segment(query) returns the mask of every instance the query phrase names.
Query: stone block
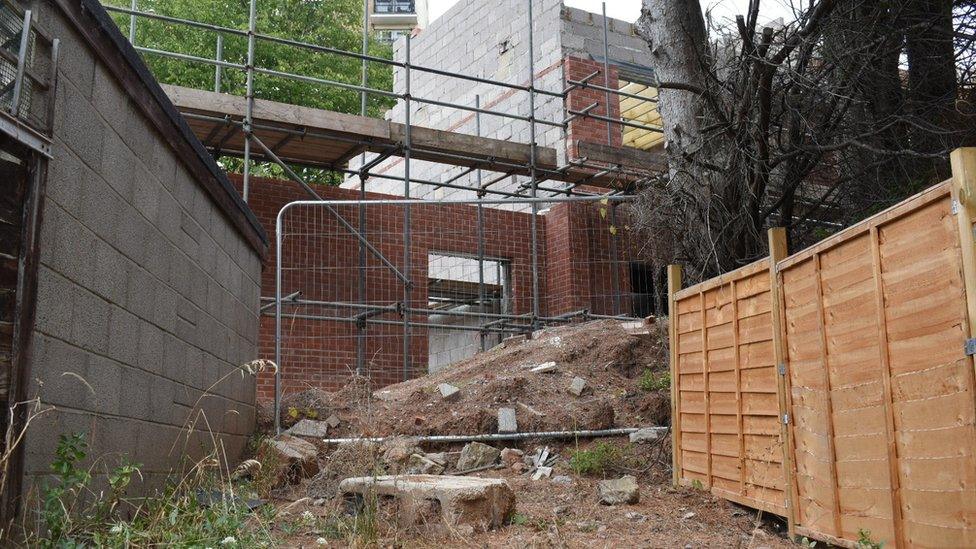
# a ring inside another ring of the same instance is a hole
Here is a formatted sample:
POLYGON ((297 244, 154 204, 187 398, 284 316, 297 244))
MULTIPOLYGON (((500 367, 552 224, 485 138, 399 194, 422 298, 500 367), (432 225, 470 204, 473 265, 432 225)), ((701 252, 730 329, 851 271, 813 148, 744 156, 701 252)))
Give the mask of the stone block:
POLYGON ((631 475, 627 475, 618 479, 609 479, 598 482, 598 492, 600 503, 607 505, 632 504, 639 502, 639 489, 635 477, 631 475))
POLYGON ((498 433, 508 434, 513 433, 517 433, 518 429, 516 416, 516 412, 514 408, 500 408, 498 411, 498 433))
MULTIPOLYGON (((339 491, 347 496, 366 497, 374 494, 396 498, 407 507, 418 507, 433 500, 439 504, 442 520, 451 527, 467 526, 480 532, 502 527, 515 509, 515 494, 507 482, 501 479, 488 479, 472 477, 424 475, 402 475, 397 476, 361 477, 343 479, 339 486, 339 491)), ((405 515, 415 514, 406 508, 405 515)))
POLYGON ((500 452, 497 448, 478 442, 471 442, 463 447, 457 463, 457 468, 460 472, 489 466, 496 463, 500 456, 500 452))
POLYGON ((444 383, 440 383, 437 388, 441 395, 444 400, 454 400, 460 397, 460 389, 457 387, 450 384, 444 383))

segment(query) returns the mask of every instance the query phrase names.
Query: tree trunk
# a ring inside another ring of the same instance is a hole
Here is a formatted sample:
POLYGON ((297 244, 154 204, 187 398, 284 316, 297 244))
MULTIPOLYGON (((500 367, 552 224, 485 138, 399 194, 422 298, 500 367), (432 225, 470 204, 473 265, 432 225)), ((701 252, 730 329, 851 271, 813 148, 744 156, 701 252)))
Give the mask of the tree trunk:
MULTIPOLYGON (((915 127, 911 133, 911 147, 918 152, 933 153, 951 149, 959 145, 959 138, 943 129, 956 130, 955 102, 957 94, 957 79, 953 41, 952 0, 914 0, 906 2, 904 12, 905 48, 908 65, 908 100, 911 113, 929 127, 915 127)), ((916 178, 926 183, 930 178, 947 175, 945 161, 921 161, 916 178)))
POLYGON ((666 85, 659 90, 658 110, 661 114, 667 154, 672 178, 684 163, 684 154, 696 151, 701 143, 701 121, 703 114, 702 101, 699 94, 683 89, 668 88, 667 84, 679 84, 704 89, 706 84, 707 36, 699 0, 689 0, 676 2, 664 0, 644 0, 641 17, 636 24, 637 33, 648 42, 654 64, 653 68, 657 79, 666 85))

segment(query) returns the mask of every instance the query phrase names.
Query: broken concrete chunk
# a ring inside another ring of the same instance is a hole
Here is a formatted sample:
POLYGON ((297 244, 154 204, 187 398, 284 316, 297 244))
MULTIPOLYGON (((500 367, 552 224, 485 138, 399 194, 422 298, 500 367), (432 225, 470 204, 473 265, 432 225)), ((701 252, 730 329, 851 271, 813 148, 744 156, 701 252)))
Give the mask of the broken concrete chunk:
POLYGON ((283 434, 269 442, 269 448, 274 452, 281 463, 286 464, 289 480, 311 477, 317 473, 319 469, 316 447, 312 443, 290 435, 283 434))
POLYGON ((587 388, 586 382, 583 378, 576 376, 572 381, 569 388, 569 392, 574 395, 578 397, 583 395, 587 388))
POLYGON ((635 432, 629 434, 629 439, 631 443, 639 444, 649 442, 655 442, 660 438, 661 434, 660 429, 646 428, 642 428, 635 432))
POLYGON ((500 453, 501 462, 508 467, 511 467, 517 463, 521 463, 524 456, 524 452, 520 450, 511 448, 505 448, 500 453))
POLYGON ((500 408, 498 411, 498 433, 507 434, 517 433, 518 431, 516 416, 516 412, 514 408, 500 408))
POLYGON ((329 428, 334 429, 340 425, 341 421, 337 416, 333 414, 328 417, 325 421, 329 428))
POLYGON ((500 456, 500 452, 497 448, 478 442, 473 442, 464 446, 457 464, 458 471, 466 471, 492 465, 497 462, 500 456))
POLYGON ((445 468, 444 463, 439 463, 430 458, 426 455, 416 454, 412 454, 408 460, 407 469, 407 474, 424 474, 439 475, 443 473, 445 468))
POLYGON ((384 444, 385 449, 383 455, 383 460, 395 470, 406 464, 413 454, 423 454, 422 449, 417 446, 417 439, 409 437, 395 437, 387 440, 384 444))
POLYGON ((459 388, 450 384, 444 383, 438 384, 438 389, 443 399, 450 400, 458 397, 460 390, 459 388))
MULTIPOLYGON (((438 503, 443 520, 452 527, 469 526, 478 531, 484 531, 498 528, 504 525, 515 509, 515 494, 505 480, 458 476, 405 475, 399 476, 361 477, 344 479, 339 485, 340 494, 363 496, 370 494, 393 497, 399 499, 403 507, 426 507, 432 499, 438 503)), ((403 515, 420 514, 405 509, 403 515)))
POLYGON ((600 503, 607 505, 630 504, 639 502, 639 489, 635 477, 631 475, 627 475, 618 479, 603 480, 598 483, 598 492, 600 503))
POLYGON ((530 368, 530 372, 535 373, 550 373, 555 371, 557 367, 555 362, 550 361, 530 368))
POLYGON ((552 475, 553 468, 544 466, 545 467, 538 467, 532 477, 532 480, 539 480, 543 478, 548 478, 552 475))
POLYGON ((324 421, 319 421, 307 419, 303 419, 284 432, 292 436, 316 438, 323 438, 327 436, 328 432, 328 423, 324 421))

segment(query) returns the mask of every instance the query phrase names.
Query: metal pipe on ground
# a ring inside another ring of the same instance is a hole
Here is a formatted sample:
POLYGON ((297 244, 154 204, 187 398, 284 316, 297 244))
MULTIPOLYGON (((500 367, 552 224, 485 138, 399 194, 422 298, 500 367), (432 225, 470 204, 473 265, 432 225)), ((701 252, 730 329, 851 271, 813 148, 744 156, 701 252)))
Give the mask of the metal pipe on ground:
MULTIPOLYGON (((639 428, 614 428, 599 430, 583 430, 504 433, 461 435, 428 435, 415 437, 407 435, 397 435, 382 437, 356 437, 319 439, 325 443, 333 443, 337 444, 363 442, 379 443, 398 438, 411 438, 420 443, 449 443, 472 442, 501 441, 511 441, 537 439, 595 438, 627 435, 642 430, 639 428)), ((663 436, 668 431, 669 427, 650 427, 645 429, 651 429, 663 436)))

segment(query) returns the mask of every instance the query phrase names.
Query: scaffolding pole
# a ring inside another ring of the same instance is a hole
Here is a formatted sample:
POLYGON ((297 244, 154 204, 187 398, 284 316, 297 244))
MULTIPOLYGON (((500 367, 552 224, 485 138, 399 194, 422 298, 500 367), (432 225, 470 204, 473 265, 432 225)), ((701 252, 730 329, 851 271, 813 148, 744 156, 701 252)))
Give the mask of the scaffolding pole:
MULTIPOLYGON (((243 201, 247 202, 249 197, 250 177, 251 144, 253 129, 254 83, 255 61, 256 23, 256 12, 257 0, 249 0, 249 18, 247 38, 246 90, 245 99, 246 104, 243 130, 245 135, 244 144, 244 149, 242 195, 243 201)), ((280 388, 276 387, 276 391, 280 388)))
MULTIPOLYGON (((411 79, 410 66, 412 33, 408 32, 405 37, 405 90, 404 97, 405 115, 404 138, 404 199, 410 199, 411 139, 411 79)), ((408 310, 403 311, 403 369, 402 376, 404 381, 409 380, 411 370, 410 363, 411 358, 410 347, 410 314, 408 310)), ((404 270, 409 278, 411 249, 410 242, 410 224, 411 220, 409 203, 404 206, 404 223, 403 234, 404 254, 403 258, 404 270)), ((410 306, 410 285, 404 283, 403 292, 403 302, 406 308, 410 306)))
MULTIPOLYGON (((604 85, 606 89, 605 96, 605 113, 608 119, 611 118, 611 94, 610 90, 608 20, 606 10, 606 2, 602 2, 603 39, 604 59, 604 85)), ((611 289, 613 296, 613 313, 617 314, 621 311, 619 289, 619 260, 616 234, 611 232, 610 241, 611 265, 611 289)), ((607 120, 607 147, 613 147, 613 123, 607 120)), ((610 217, 611 227, 616 227, 616 210, 613 204, 607 204, 610 211, 610 217)))
MULTIPOLYGON (((530 126, 530 146, 531 198, 537 199, 536 147, 535 106, 534 37, 534 26, 532 0, 527 0, 528 12, 528 61, 530 80, 529 88, 530 126)), ((539 211, 538 202, 532 201, 531 232, 532 284, 532 311, 534 319, 541 316, 539 278, 538 251, 537 219, 539 211)))
MULTIPOLYGON (((361 84, 363 88, 368 88, 368 59, 367 59, 369 40, 369 0, 363 0, 363 21, 361 45, 363 58, 361 62, 361 84)), ((363 376, 365 371, 366 329, 367 325, 357 324, 356 369, 357 376, 363 376)), ((361 303, 366 301, 366 248, 360 241, 358 253, 358 298, 361 303)), ((364 169, 366 162, 366 154, 364 151, 360 158, 361 162, 360 183, 360 200, 366 201, 366 175, 369 169, 364 169)), ((360 234, 366 234, 367 223, 365 206, 361 205, 358 208, 358 228, 360 234)), ((360 92, 360 112, 362 116, 366 117, 368 97, 366 90, 360 92)))

